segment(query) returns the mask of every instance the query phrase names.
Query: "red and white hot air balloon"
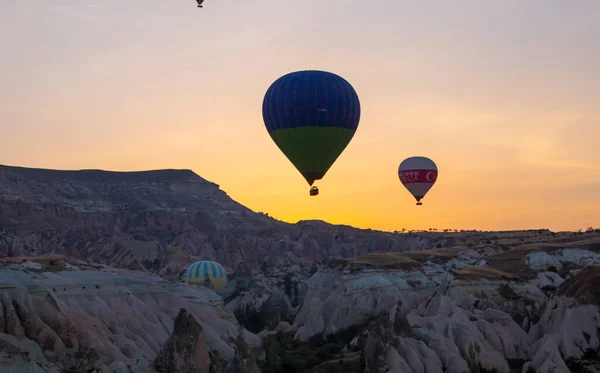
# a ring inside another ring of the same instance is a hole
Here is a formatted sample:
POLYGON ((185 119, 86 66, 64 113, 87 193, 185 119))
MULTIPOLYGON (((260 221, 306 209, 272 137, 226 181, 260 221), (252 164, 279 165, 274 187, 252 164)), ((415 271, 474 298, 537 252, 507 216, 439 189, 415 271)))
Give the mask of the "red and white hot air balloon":
POLYGON ((427 157, 416 156, 408 158, 401 162, 398 169, 398 175, 402 183, 415 198, 417 201, 417 205, 423 205, 420 201, 426 194, 437 180, 438 171, 435 163, 427 157))

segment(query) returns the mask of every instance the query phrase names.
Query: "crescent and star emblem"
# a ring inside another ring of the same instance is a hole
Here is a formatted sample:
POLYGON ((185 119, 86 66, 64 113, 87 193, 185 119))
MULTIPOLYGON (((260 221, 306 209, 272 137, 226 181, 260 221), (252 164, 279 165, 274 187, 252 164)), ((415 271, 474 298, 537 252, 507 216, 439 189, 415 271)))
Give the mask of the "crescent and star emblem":
POLYGON ((428 172, 426 175, 426 179, 428 182, 432 182, 431 176, 432 178, 433 176, 433 172, 428 172))

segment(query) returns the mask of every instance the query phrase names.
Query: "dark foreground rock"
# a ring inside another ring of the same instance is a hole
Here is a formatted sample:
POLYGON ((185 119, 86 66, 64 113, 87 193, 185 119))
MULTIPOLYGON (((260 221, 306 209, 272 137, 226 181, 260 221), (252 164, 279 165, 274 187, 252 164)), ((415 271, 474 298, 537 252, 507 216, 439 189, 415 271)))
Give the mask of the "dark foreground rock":
POLYGON ((176 319, 173 334, 165 344, 159 353, 155 361, 154 366, 159 373, 210 373, 210 369, 211 363, 206 342, 206 338, 201 325, 189 312, 182 308, 179 313, 176 319))

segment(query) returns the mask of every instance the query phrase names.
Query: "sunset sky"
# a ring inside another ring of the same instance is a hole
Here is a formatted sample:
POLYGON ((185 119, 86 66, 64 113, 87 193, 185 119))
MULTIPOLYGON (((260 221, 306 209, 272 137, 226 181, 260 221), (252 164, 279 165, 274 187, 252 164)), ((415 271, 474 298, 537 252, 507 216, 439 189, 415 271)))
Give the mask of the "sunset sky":
POLYGON ((431 1, 380 0, 366 1, 342 0, 206 0, 203 9, 198 9, 194 0, 4 0, 0 2, 0 164, 59 169, 143 170, 165 168, 188 168, 221 186, 231 197, 250 208, 292 223, 307 218, 385 230, 441 228, 480 229, 547 228, 560 231, 600 225, 600 0, 447 0, 431 1), (317 182, 321 195, 309 198, 307 182, 274 144, 263 125, 261 107, 264 94, 272 81, 289 72, 310 69, 326 70, 341 75, 353 85, 362 103, 361 121, 353 140, 322 180, 317 182), (415 155, 431 157, 440 169, 437 182, 419 207, 397 177, 397 167, 404 158, 415 155))

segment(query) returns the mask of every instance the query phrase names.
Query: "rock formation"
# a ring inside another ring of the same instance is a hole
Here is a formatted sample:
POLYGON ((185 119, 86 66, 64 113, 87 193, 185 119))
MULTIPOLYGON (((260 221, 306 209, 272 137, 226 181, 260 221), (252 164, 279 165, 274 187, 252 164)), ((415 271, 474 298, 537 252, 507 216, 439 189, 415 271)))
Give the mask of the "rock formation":
POLYGON ((600 371, 600 316, 598 307, 600 282, 600 232, 592 229, 587 232, 551 232, 547 230, 508 232, 448 232, 388 233, 310 221, 287 224, 252 211, 230 199, 218 186, 185 169, 141 172, 57 171, 0 166, 0 371, 128 373, 187 372, 235 373, 282 372, 386 372, 539 372, 600 371), (204 286, 189 286, 182 281, 186 266, 198 259, 216 260, 232 271, 227 289, 216 293, 204 286))
MULTIPOLYGON (((600 323, 596 283, 600 277, 599 266, 588 263, 600 263, 600 256, 594 252, 594 246, 581 241, 591 250, 553 247, 543 252, 542 245, 526 250, 515 249, 514 253, 479 250, 491 254, 482 256, 476 265, 468 265, 472 261, 456 250, 441 250, 401 253, 396 256, 415 257, 421 267, 407 260, 393 259, 389 263, 401 262, 404 269, 378 269, 372 267, 373 254, 347 263, 318 272, 309 279, 307 295, 292 325, 297 340, 306 342, 318 336, 334 336, 356 326, 367 325, 375 318, 379 318, 377 323, 362 327, 363 335, 358 335, 351 344, 363 349, 366 372, 454 372, 473 371, 478 367, 499 372, 526 371, 530 366, 538 372, 568 371, 567 361, 597 355, 600 323), (554 263, 573 270, 566 281, 555 272, 547 272, 528 258, 543 257, 542 252, 554 263), (399 331, 394 331, 392 319, 397 319, 404 314, 408 323, 399 331), (499 272, 500 267, 509 270, 505 262, 514 262, 516 254, 521 256, 522 264, 512 266, 513 272, 499 272), (450 263, 450 268, 434 261, 450 263), (351 267, 363 265, 357 271, 351 267)), ((580 247, 576 241, 571 244, 580 247)))
POLYGON ((184 268, 193 261, 200 259, 215 260, 233 270, 242 262, 257 270, 263 263, 270 267, 311 266, 314 261, 321 262, 336 258, 352 257, 374 251, 399 251, 432 247, 436 244, 438 237, 423 235, 403 235, 332 225, 316 221, 308 221, 291 224, 280 222, 262 213, 256 213, 234 201, 216 185, 187 170, 163 170, 139 172, 110 172, 97 170, 65 171, 0 166, 0 256, 31 256, 49 254, 59 254, 109 265, 115 267, 148 270, 170 279, 181 278, 184 268))
MULTIPOLYGON (((211 355, 209 362, 215 365, 228 365, 235 359, 240 326, 234 315, 223 308, 222 298, 206 288, 171 282, 146 272, 117 269, 100 265, 91 265, 72 259, 64 259, 65 270, 49 271, 43 267, 34 271, 28 262, 0 262, 0 351, 6 354, 28 354, 30 360, 24 359, 24 363, 52 366, 65 371, 86 371, 96 369, 111 372, 120 367, 139 367, 141 373, 150 370, 160 351, 159 368, 166 372, 174 367, 194 367, 205 369, 203 348, 211 355), (186 350, 186 342, 194 342, 194 347, 186 350)), ((258 337, 246 331, 242 336, 260 356, 260 343, 258 337)))
POLYGON ((174 330, 171 336, 163 346, 154 362, 154 366, 159 373, 210 373, 210 367, 211 363, 205 336, 201 325, 192 315, 182 308, 175 320, 174 330))

